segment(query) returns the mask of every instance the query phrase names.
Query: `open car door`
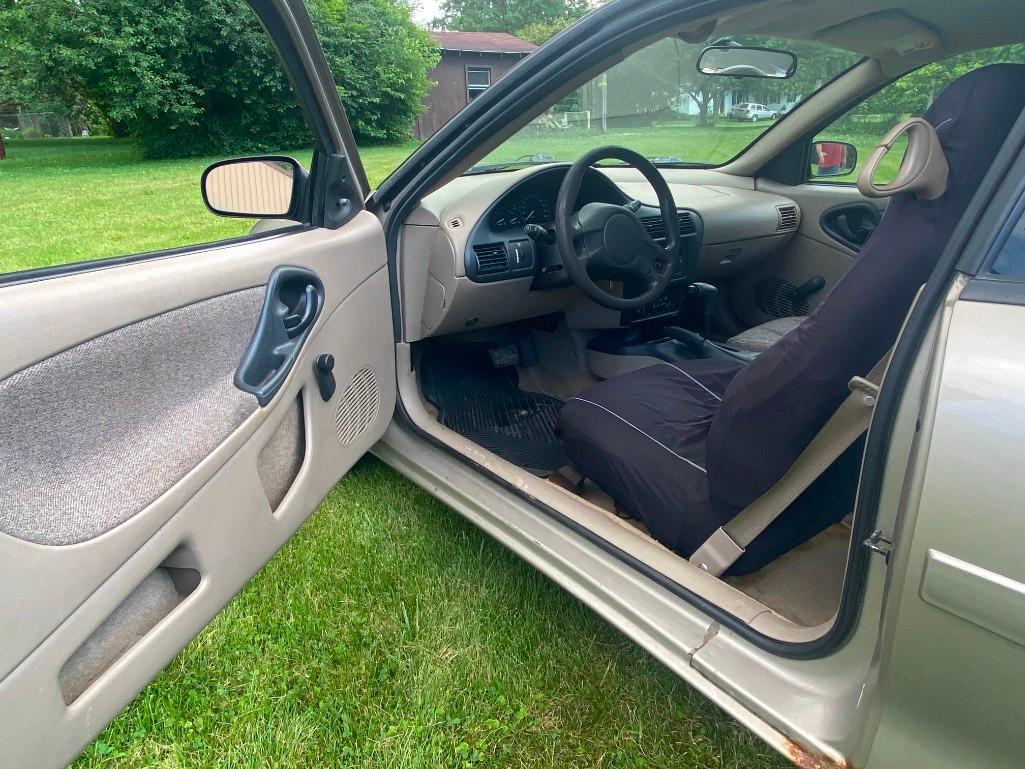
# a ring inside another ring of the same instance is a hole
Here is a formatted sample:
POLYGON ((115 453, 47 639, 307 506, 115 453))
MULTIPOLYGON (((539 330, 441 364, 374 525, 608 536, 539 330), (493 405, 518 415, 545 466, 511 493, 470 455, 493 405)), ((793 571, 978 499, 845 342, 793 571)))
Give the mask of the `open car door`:
POLYGON ((254 6, 292 80, 317 143, 312 169, 296 196, 296 225, 208 246, 0 276, 0 415, 0 585, 0 715, 4 767, 64 767, 193 638, 297 530, 341 476, 380 438, 392 415, 395 396, 394 359, 386 253, 381 225, 363 206, 366 184, 343 110, 304 6, 291 0, 253 0, 254 6))

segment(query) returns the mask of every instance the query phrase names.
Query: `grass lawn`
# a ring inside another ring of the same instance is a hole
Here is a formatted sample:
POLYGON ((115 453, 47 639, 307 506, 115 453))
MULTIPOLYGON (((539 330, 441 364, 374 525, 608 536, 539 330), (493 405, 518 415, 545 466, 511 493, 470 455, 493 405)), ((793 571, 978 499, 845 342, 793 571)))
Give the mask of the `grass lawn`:
POLYGON ((442 505, 375 460, 364 460, 334 489, 319 510, 268 566, 79 759, 73 769, 108 767, 423 767, 653 767, 770 769, 787 765, 631 642, 553 584, 442 505))
POLYGON ((523 156, 544 153, 561 160, 574 160, 587 149, 607 144, 626 146, 647 157, 664 156, 675 156, 685 161, 718 164, 728 161, 770 127, 766 122, 754 123, 722 121, 712 128, 700 128, 691 123, 677 123, 629 128, 619 128, 597 135, 570 129, 563 132, 548 132, 540 136, 529 127, 520 131, 490 154, 482 163, 494 163, 511 161, 523 156))
MULTIPOLYGON (((469 767, 653 767, 765 769, 786 764, 603 621, 439 503, 373 459, 359 464, 333 491, 298 535, 192 644, 99 737, 74 764, 75 769, 107 767, 469 767)), ((77 140, 11 142, 9 159, 0 163, 0 200, 5 201, 0 240, 0 272, 216 239, 246 232, 247 223, 215 218, 203 209, 196 185, 207 160, 141 162, 131 141, 77 140)), ((369 175, 376 184, 412 147, 374 147, 362 153, 369 175)))
MULTIPOLYGON (((90 139, 20 140, 8 142, 8 159, 0 162, 0 199, 3 203, 3 239, 0 243, 0 273, 214 241, 246 234, 252 225, 252 220, 221 218, 207 212, 198 188, 203 169, 217 158, 141 162, 134 140, 90 139)), ((360 153, 372 184, 378 184, 417 146, 411 143, 367 148, 360 153)), ((309 167, 312 150, 287 151, 309 167)))

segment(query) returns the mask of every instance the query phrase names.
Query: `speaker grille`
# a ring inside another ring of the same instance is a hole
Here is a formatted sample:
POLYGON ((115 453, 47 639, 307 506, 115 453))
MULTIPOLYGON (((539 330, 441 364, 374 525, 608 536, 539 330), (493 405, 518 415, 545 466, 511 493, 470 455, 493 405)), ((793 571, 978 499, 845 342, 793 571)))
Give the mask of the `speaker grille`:
POLYGON ((336 423, 338 438, 345 445, 351 444, 378 416, 380 404, 380 390, 375 372, 369 368, 363 368, 355 373, 343 392, 336 413, 336 423))
POLYGON ((776 318, 807 315, 810 309, 807 299, 796 297, 796 286, 778 277, 769 277, 756 284, 754 292, 756 305, 764 312, 776 318))

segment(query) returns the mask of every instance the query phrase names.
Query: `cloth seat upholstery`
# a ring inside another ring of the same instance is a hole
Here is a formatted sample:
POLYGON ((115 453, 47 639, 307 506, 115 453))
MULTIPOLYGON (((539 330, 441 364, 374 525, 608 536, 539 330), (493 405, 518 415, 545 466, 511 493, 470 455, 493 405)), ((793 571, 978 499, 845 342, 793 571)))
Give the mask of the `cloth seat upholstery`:
POLYGON ((795 328, 806 319, 806 316, 791 316, 782 318, 778 318, 750 328, 726 341, 728 346, 755 352, 762 352, 768 349, 786 334, 795 328))

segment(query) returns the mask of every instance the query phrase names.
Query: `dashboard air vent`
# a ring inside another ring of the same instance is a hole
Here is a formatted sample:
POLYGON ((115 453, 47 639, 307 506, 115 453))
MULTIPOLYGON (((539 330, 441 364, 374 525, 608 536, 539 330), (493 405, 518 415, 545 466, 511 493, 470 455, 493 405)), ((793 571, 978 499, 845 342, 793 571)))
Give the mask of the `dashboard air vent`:
POLYGON ((504 243, 475 244, 473 248, 476 258, 479 275, 486 275, 504 272, 508 269, 508 254, 504 243))
POLYGON ((460 229, 463 225, 463 220, 457 217, 452 219, 447 222, 447 226, 451 229, 460 229))
MULTIPOLYGON (((661 217, 645 217, 640 220, 654 240, 662 240, 665 236, 664 224, 661 217)), ((681 236, 686 236, 696 233, 696 226, 693 215, 690 211, 678 211, 679 225, 679 231, 681 236)))
POLYGON ((798 210, 796 205, 782 205, 777 207, 778 219, 777 232, 796 230, 798 222, 798 210))

